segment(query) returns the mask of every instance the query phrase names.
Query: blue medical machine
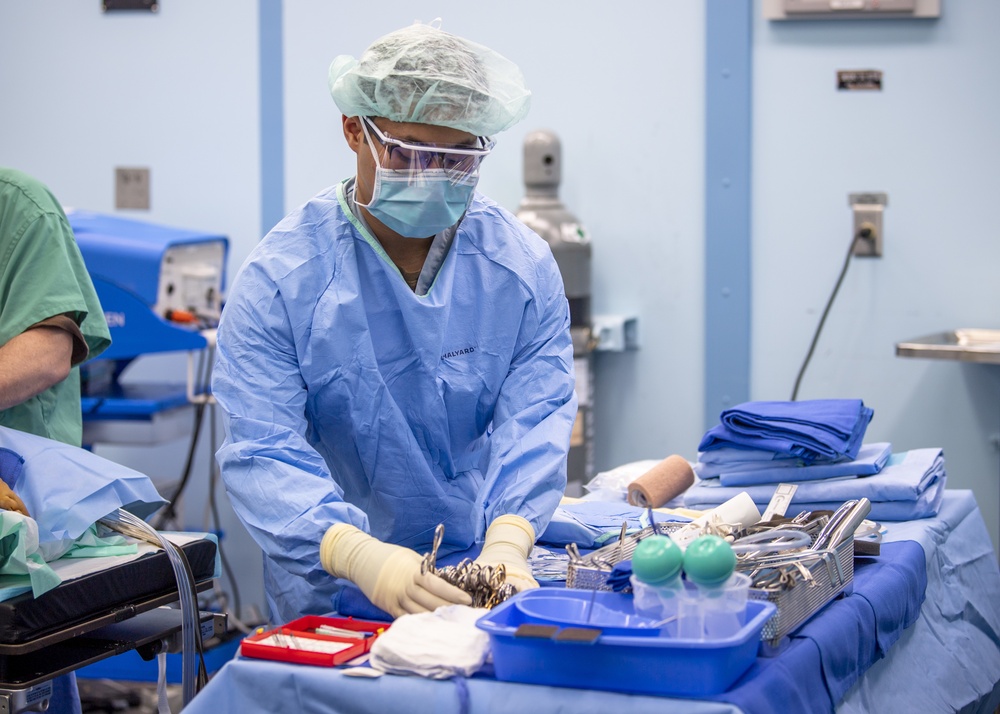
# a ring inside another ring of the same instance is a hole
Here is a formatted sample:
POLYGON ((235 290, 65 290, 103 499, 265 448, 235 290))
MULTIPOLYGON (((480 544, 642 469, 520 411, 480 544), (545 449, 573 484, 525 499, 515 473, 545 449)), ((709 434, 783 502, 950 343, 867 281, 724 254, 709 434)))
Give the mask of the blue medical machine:
POLYGON ((228 241, 226 236, 164 226, 105 214, 74 210, 66 213, 102 305, 113 343, 100 357, 84 364, 82 372, 84 442, 150 443, 171 439, 191 429, 187 420, 177 422, 178 410, 204 398, 205 384, 196 384, 193 355, 214 346, 214 334, 222 308, 228 241), (127 367, 143 355, 182 351, 189 352, 188 383, 125 383, 121 378, 127 367))

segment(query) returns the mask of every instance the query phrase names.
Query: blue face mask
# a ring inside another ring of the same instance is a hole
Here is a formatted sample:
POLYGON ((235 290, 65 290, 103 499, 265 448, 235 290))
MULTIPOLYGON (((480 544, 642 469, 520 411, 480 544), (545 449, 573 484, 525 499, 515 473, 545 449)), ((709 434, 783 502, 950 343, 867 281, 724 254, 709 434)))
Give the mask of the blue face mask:
POLYGON ((393 170, 377 167, 373 191, 370 201, 366 204, 360 203, 376 218, 393 231, 405 237, 426 238, 454 225, 460 220, 471 202, 478 179, 478 171, 458 177, 441 169, 407 170, 393 170))

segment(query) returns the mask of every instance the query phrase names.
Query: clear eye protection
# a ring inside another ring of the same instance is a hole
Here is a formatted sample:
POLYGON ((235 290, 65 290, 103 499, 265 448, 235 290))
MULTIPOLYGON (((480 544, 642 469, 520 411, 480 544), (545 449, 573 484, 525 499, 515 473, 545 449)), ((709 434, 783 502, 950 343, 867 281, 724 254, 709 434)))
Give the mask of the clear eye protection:
POLYGON ((464 146, 429 144, 403 141, 386 135, 367 117, 362 117, 362 125, 370 142, 372 137, 367 130, 371 129, 384 150, 381 157, 381 164, 383 168, 396 171, 424 171, 430 169, 442 169, 453 180, 465 179, 477 172, 481 162, 491 151, 496 142, 488 137, 477 137, 478 146, 464 146))

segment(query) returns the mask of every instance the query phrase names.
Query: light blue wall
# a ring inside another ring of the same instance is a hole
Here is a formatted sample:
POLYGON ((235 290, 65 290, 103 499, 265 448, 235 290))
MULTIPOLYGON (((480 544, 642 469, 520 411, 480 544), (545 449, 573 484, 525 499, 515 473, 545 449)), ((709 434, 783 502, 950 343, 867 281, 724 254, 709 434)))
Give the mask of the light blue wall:
POLYGON ((884 217, 884 258, 853 260, 800 389, 799 398, 856 396, 875 409, 868 440, 891 440, 896 451, 929 446, 944 447, 950 487, 973 489, 997 545, 1000 493, 997 435, 1000 428, 1000 367, 895 357, 895 342, 961 327, 1000 328, 1000 242, 997 238, 1000 146, 996 117, 1000 114, 1000 47, 996 42, 1000 5, 993 0, 943 0, 940 20, 769 22, 764 20, 757 0, 753 32, 752 394, 755 399, 788 399, 801 362, 844 259, 851 236, 850 192, 885 191, 890 201, 884 217), (878 69, 884 72, 882 92, 837 92, 834 80, 838 69, 878 69))

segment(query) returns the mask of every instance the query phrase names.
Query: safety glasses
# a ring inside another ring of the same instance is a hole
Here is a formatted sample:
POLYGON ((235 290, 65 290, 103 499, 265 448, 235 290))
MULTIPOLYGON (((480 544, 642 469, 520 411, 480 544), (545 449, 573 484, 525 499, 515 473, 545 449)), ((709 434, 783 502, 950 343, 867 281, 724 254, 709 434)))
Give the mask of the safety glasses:
POLYGON ((366 136, 371 139, 367 129, 371 129, 385 150, 382 160, 383 167, 392 170, 413 170, 442 169, 456 178, 477 172, 481 162, 491 151, 496 142, 487 137, 477 137, 478 146, 458 146, 407 142, 385 135, 369 117, 361 117, 366 136))

